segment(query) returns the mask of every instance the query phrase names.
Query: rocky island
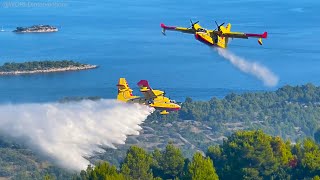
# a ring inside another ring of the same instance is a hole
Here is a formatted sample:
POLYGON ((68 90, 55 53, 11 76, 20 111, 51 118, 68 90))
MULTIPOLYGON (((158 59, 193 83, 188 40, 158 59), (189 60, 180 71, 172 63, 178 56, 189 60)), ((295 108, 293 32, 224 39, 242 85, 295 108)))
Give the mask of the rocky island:
POLYGON ((47 25, 34 25, 30 27, 17 27, 13 32, 20 33, 24 33, 41 32, 57 32, 58 30, 59 29, 53 26, 47 25))
POLYGON ((72 71, 94 69, 98 67, 97 65, 82 64, 80 63, 68 60, 64 60, 62 61, 36 61, 19 63, 11 62, 4 63, 4 65, 0 66, 0 75, 14 75, 25 74, 44 73, 57 72, 72 71))

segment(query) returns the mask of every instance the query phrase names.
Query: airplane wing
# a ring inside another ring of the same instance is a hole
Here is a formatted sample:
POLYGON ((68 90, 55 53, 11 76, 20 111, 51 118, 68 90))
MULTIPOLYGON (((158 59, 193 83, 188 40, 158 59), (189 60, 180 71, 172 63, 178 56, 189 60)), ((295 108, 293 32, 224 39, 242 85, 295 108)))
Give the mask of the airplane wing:
POLYGON ((147 80, 141 80, 137 83, 140 88, 140 92, 144 95, 146 99, 153 99, 157 97, 157 96, 153 91, 151 87, 150 88, 149 84, 147 80))
POLYGON ((194 34, 195 32, 192 28, 178 27, 171 26, 167 26, 162 23, 161 25, 160 25, 163 30, 162 31, 163 34, 165 34, 165 31, 168 30, 179 31, 185 33, 194 34))
POLYGON ((267 32, 265 32, 262 34, 255 34, 249 33, 233 32, 226 32, 225 34, 224 32, 222 36, 226 37, 235 38, 242 38, 247 39, 252 37, 255 38, 267 38, 267 32))

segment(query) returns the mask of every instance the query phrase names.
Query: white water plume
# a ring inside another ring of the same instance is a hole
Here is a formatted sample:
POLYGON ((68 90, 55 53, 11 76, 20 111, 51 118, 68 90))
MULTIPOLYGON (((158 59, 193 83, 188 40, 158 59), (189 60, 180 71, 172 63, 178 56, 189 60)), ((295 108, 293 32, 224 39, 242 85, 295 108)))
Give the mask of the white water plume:
POLYGON ((229 51, 225 49, 220 48, 216 48, 218 52, 218 54, 224 58, 225 59, 229 61, 237 68, 243 72, 250 74, 263 81, 264 85, 271 87, 276 86, 278 82, 279 79, 278 78, 275 74, 266 67, 255 62, 250 62, 245 59, 241 57, 237 56, 229 51))
POLYGON ((84 101, 64 103, 49 103, 39 104, 35 103, 25 104, 17 104, 0 105, 0 132, 4 133, 16 138, 27 139, 26 143, 33 149, 45 154, 49 156, 55 160, 57 164, 69 169, 78 171, 86 168, 89 163, 88 159, 83 158, 89 156, 96 152, 103 152, 101 146, 114 148, 114 144, 124 144, 128 135, 138 135, 141 129, 140 125, 154 109, 138 104, 129 104, 118 102, 114 100, 102 100, 96 101, 84 100, 84 101))

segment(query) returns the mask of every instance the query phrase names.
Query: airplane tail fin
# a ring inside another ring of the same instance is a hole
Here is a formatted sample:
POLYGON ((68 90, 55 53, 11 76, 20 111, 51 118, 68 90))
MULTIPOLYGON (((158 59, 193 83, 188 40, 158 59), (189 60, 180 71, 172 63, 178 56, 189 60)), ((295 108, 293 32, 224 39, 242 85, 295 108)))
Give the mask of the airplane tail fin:
POLYGON ((118 92, 117 99, 121 101, 126 101, 135 97, 135 96, 132 95, 132 91, 133 91, 129 86, 125 78, 120 78, 117 85, 118 89, 118 92))
MULTIPOLYGON (((231 32, 231 27, 232 27, 230 23, 228 23, 226 27, 226 32, 231 32)), ((225 38, 225 47, 227 47, 228 46, 228 42, 229 38, 225 38)))
POLYGON ((229 22, 226 27, 226 32, 230 32, 231 30, 231 24, 229 22))

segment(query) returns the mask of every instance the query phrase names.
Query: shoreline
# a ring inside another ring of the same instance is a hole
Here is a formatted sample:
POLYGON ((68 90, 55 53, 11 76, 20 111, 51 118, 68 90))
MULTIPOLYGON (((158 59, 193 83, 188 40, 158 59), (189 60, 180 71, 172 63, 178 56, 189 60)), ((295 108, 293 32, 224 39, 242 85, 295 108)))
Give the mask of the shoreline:
POLYGON ((58 30, 59 29, 53 26, 47 25, 32 25, 34 26, 26 27, 18 27, 14 30, 13 31, 13 32, 18 33, 30 33, 39 32, 43 33, 52 32, 57 32, 58 30))
POLYGON ((12 75, 29 74, 47 73, 58 72, 75 71, 85 70, 94 69, 98 68, 98 65, 83 65, 79 66, 71 66, 63 68, 53 68, 40 70, 22 71, 14 71, 6 72, 0 71, 0 76, 7 75, 12 75))
POLYGON ((18 31, 15 30, 11 32, 18 33, 47 33, 58 32, 58 30, 50 30, 46 31, 42 30, 30 31, 29 30, 25 31, 18 31))

